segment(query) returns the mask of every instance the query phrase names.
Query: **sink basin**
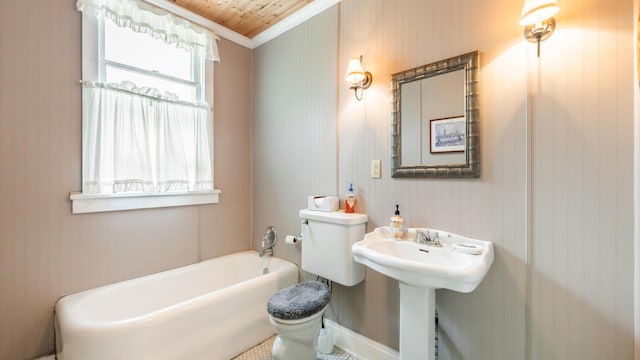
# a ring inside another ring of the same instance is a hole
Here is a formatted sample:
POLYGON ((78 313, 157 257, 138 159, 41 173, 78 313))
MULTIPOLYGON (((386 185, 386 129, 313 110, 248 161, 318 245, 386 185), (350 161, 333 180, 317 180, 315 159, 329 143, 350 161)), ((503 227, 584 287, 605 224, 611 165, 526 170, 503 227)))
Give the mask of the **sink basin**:
POLYGON ((465 293, 473 291, 480 283, 488 271, 494 259, 492 242, 468 238, 442 231, 427 229, 420 229, 433 235, 437 232, 443 247, 437 247, 415 243, 416 229, 408 229, 405 240, 392 239, 389 227, 381 227, 365 235, 364 239, 351 246, 355 261, 399 281, 400 289, 400 342, 399 360, 431 360, 435 359, 435 289, 443 288, 465 293))
POLYGON ((389 227, 381 227, 365 235, 365 239, 354 244, 352 250, 355 260, 381 273, 408 285, 419 287, 444 288, 466 293, 474 290, 482 280, 488 271, 493 261, 493 247, 492 242, 468 238, 438 230, 422 229, 433 234, 438 233, 443 247, 437 247, 414 243, 416 229, 408 229, 405 239, 398 240, 391 238, 389 227), (477 254, 463 253, 465 247, 458 246, 458 244, 475 245, 477 254))

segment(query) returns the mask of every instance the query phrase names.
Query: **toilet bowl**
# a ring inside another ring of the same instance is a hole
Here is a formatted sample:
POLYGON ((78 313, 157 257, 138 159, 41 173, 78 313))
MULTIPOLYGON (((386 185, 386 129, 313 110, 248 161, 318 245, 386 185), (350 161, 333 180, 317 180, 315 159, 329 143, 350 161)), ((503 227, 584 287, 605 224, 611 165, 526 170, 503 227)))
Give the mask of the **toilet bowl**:
POLYGON ((272 360, 316 360, 316 343, 321 330, 323 313, 330 299, 330 292, 328 286, 318 281, 308 281, 285 288, 271 297, 267 305, 271 325, 277 333, 272 350, 272 360))
POLYGON ((282 320, 270 316, 270 322, 272 326, 278 334, 274 342, 272 350, 272 360, 279 360, 295 359, 304 360, 316 360, 316 347, 317 339, 321 331, 322 317, 324 310, 324 309, 310 317, 297 320, 282 320))

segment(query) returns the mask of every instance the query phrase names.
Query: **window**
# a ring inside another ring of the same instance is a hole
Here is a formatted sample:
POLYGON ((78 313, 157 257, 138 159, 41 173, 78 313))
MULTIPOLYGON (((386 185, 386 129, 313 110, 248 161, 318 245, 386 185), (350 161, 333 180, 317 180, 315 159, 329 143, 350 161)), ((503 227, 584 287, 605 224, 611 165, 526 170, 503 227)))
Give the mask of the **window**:
POLYGON ((170 92, 176 94, 180 100, 196 103, 204 102, 202 90, 203 64, 198 54, 181 49, 172 44, 168 44, 143 33, 137 33, 129 28, 117 26, 113 21, 103 21, 104 25, 100 27, 103 31, 100 59, 100 74, 104 77, 99 80, 105 83, 120 83, 124 81, 130 81, 141 87, 144 86, 170 92))
POLYGON ((82 193, 71 194, 74 213, 210 203, 217 202, 219 190, 213 190, 213 160, 212 115, 207 101, 211 102, 211 83, 205 87, 206 78, 210 79, 213 67, 209 60, 217 60, 215 41, 209 32, 181 19, 156 9, 150 10, 150 5, 132 0, 78 0, 78 7, 83 13, 83 177, 82 193))

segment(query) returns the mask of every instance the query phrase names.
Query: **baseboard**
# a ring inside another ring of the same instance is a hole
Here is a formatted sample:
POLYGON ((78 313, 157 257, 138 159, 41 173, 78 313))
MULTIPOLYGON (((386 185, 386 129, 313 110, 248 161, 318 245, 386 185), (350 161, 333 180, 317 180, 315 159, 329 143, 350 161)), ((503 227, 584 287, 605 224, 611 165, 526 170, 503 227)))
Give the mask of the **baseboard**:
POLYGON ((398 360, 399 356, 398 351, 372 340, 349 329, 340 325, 335 322, 325 318, 324 322, 326 327, 332 329, 335 345, 359 359, 393 360, 398 360))
MULTIPOLYGON (((326 327, 332 330, 335 343, 336 346, 360 359, 393 360, 398 360, 399 356, 398 351, 372 340, 349 329, 340 325, 333 321, 325 318, 324 323, 326 327)), ((54 354, 34 359, 37 360, 55 360, 55 355, 54 354)))

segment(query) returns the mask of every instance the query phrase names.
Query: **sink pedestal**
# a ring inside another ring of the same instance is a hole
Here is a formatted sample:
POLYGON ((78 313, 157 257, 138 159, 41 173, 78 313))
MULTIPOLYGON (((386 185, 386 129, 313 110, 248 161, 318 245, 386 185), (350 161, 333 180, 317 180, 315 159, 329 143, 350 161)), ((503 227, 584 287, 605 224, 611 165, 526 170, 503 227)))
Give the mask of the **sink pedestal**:
POLYGON ((403 283, 399 283, 400 291, 400 334, 399 338, 400 342, 399 357, 400 360, 413 360, 418 359, 431 360, 435 360, 435 289, 430 287, 417 287, 408 285, 403 283))

